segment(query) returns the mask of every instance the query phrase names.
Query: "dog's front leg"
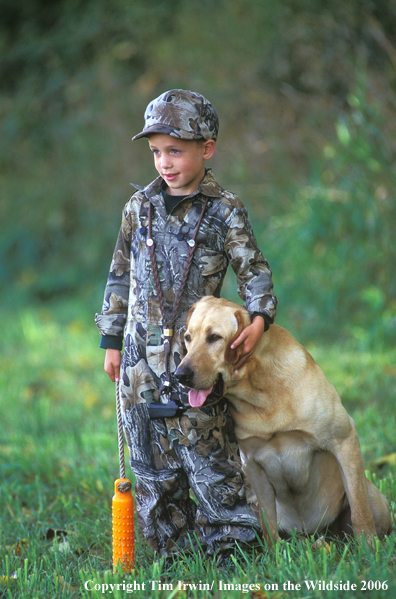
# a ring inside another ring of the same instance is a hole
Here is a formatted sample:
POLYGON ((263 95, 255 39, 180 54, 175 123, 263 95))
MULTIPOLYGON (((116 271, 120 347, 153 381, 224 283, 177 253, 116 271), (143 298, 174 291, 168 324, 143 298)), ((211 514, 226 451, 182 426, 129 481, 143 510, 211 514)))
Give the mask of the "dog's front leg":
POLYGON ((363 533, 369 544, 373 546, 373 535, 376 535, 375 525, 373 515, 370 507, 363 461, 361 453, 360 445, 354 421, 349 416, 349 432, 346 436, 334 439, 331 449, 338 463, 350 507, 352 526, 358 540, 363 533))
POLYGON ((243 467, 247 480, 256 495, 259 512, 259 519, 264 541, 270 546, 274 545, 279 537, 277 531, 277 517, 275 495, 274 489, 265 472, 261 465, 250 456, 248 459, 241 448, 243 467))

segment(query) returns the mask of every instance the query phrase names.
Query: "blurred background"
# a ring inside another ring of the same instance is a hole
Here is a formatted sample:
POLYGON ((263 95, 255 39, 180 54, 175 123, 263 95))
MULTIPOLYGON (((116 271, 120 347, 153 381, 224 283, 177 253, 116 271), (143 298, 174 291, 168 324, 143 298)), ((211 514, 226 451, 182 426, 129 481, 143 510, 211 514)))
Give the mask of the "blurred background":
MULTIPOLYGON (((193 3, 188 0, 26 0, 22 3, 0 0, 0 107, 1 129, 0 172, 1 201, 0 274, 2 300, 7 308, 75 299, 93 313, 100 310, 104 286, 123 206, 131 193, 130 182, 145 185, 156 176, 145 140, 132 143, 131 137, 142 129, 144 109, 149 101, 167 89, 178 87, 199 91, 215 105, 220 118, 219 148, 211 165, 222 186, 238 193, 247 207, 260 247, 272 267, 279 304, 278 322, 287 326, 303 341, 314 338, 351 339, 366 346, 394 341, 396 329, 395 222, 396 4, 394 0, 203 0, 193 3)), ((228 279, 224 294, 236 299, 233 279, 228 279)))

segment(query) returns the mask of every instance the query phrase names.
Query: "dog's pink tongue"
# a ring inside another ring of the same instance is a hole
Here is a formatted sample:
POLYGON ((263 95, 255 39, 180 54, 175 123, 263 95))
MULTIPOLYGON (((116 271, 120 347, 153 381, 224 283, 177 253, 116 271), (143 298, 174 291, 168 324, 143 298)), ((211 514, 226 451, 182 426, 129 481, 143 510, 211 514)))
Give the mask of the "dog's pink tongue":
POLYGON ((199 390, 191 389, 189 392, 189 402, 192 407, 199 407, 203 405, 204 404, 207 397, 213 389, 213 384, 209 389, 205 390, 199 390))

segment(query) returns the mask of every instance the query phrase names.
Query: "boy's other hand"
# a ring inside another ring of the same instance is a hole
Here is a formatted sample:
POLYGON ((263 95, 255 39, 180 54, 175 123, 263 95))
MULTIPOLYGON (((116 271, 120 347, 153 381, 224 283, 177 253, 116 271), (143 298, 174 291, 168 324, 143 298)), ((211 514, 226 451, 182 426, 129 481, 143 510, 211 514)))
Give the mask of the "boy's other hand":
POLYGON ((114 349, 107 349, 105 357, 104 368, 105 371, 109 377, 113 382, 120 378, 121 352, 120 350, 114 349))
POLYGON ((232 349, 242 345, 242 351, 235 365, 235 370, 240 369, 253 353, 256 346, 264 331, 265 325, 264 319, 260 316, 256 316, 251 324, 244 328, 238 337, 234 341, 231 346, 232 349))

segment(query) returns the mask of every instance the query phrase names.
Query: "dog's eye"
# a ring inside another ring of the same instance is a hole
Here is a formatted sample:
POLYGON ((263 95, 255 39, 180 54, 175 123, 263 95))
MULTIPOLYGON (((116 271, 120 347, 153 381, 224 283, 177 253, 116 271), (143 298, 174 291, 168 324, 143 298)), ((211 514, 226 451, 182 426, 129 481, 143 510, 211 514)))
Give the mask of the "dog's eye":
POLYGON ((191 340, 191 335, 189 334, 185 334, 184 337, 184 341, 186 342, 190 342, 191 340))
POLYGON ((211 334, 210 336, 209 334, 208 341, 209 343, 213 343, 221 339, 221 336, 216 334, 211 334))

